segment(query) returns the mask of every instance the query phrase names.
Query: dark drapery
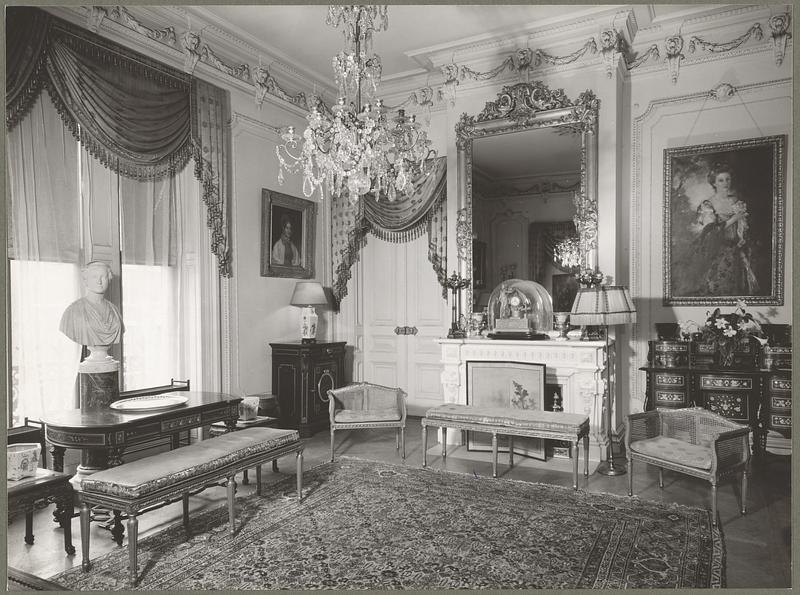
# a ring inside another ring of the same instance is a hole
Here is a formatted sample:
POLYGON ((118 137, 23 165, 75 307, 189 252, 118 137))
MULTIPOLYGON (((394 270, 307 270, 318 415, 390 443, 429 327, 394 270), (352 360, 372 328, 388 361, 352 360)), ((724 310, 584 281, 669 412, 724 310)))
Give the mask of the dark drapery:
POLYGON ((431 172, 416 183, 414 193, 407 199, 390 202, 384 199, 376 200, 370 193, 353 205, 344 197, 332 197, 334 294, 338 301, 347 295, 346 285, 351 276, 351 269, 366 241, 366 233, 371 233, 386 241, 399 243, 414 240, 424 233, 428 234, 428 257, 443 288, 443 297, 447 298, 446 281, 446 190, 446 157, 439 157, 434 160, 431 172))
POLYGON ((27 113, 45 86, 65 125, 82 145, 105 166, 123 176, 138 180, 158 179, 184 169, 190 157, 195 159, 195 175, 201 181, 208 214, 207 222, 212 231, 212 248, 223 276, 230 276, 229 215, 228 210, 229 100, 227 92, 78 27, 32 7, 8 7, 7 15, 7 129, 12 130, 27 113))
POLYGON ((560 222, 535 222, 530 224, 529 231, 529 253, 530 279, 541 283, 545 265, 549 261, 554 262, 554 250, 557 243, 564 239, 577 235, 576 228, 572 221, 564 221, 560 222))

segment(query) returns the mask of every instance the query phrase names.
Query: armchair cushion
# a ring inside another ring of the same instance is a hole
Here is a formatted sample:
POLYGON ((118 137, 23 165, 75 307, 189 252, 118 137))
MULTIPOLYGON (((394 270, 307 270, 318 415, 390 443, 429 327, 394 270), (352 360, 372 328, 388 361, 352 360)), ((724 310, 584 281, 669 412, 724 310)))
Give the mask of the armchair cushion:
POLYGON ((665 436, 657 436, 657 437, 631 442, 630 449, 641 454, 658 458, 662 460, 700 469, 711 470, 711 449, 682 440, 665 436))
POLYGON ((337 409, 334 414, 334 421, 338 423, 352 423, 382 421, 400 421, 401 417, 401 413, 396 406, 390 408, 368 409, 367 410, 337 409))

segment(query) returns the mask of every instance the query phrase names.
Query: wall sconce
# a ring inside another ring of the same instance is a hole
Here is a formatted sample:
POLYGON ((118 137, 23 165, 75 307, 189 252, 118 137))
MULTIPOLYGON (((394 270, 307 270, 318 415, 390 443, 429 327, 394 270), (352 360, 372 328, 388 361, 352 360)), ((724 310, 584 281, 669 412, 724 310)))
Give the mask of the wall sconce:
POLYGON ((323 288, 319 282, 313 281, 300 281, 296 283, 294 291, 289 304, 295 306, 302 307, 301 318, 301 343, 316 343, 316 337, 318 317, 313 306, 324 305, 329 304, 323 288))

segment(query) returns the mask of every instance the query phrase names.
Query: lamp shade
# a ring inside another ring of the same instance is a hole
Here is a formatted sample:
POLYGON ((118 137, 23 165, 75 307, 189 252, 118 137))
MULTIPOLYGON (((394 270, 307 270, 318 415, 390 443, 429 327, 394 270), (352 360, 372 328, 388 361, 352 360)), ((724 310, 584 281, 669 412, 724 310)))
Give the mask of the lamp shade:
POLYGON ((606 326, 636 322, 636 311, 628 288, 621 286, 606 286, 602 285, 588 288, 579 288, 570 315, 570 323, 577 325, 601 325, 606 326))
POLYGON ((296 283, 290 302, 291 305, 298 306, 306 306, 327 305, 328 301, 323 288, 319 282, 313 281, 300 281, 296 283))

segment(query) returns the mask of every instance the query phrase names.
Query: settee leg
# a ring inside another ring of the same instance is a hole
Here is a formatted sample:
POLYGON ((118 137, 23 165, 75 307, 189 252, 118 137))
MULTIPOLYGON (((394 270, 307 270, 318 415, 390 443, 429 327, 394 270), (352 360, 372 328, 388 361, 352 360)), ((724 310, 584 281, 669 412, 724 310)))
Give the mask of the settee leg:
POLYGON ((303 450, 298 450, 296 457, 296 479, 298 502, 302 501, 303 472, 303 450))
POLYGON ((424 469, 427 465, 427 426, 423 424, 422 427, 422 466, 424 469))
POLYGON ((741 496, 742 500, 741 505, 741 514, 745 515, 747 511, 746 509, 748 485, 748 470, 743 471, 741 496))
POLYGON ((717 525, 717 487, 716 483, 712 483, 712 525, 715 526, 717 525))
POLYGON ((514 453, 513 449, 514 447, 513 442, 514 444, 514 440, 513 436, 509 436, 509 466, 513 468, 514 462, 514 453))
POLYGON ((334 433, 335 431, 333 427, 331 427, 330 434, 330 461, 334 463, 334 433))
POLYGON ((633 460, 630 458, 628 458, 628 493, 629 497, 633 495, 633 460))
POLYGON ((577 438, 574 444, 573 463, 573 486, 574 490, 578 490, 578 478, 579 456, 579 442, 577 438))
POLYGON ((442 426, 444 427, 441 427, 442 437, 442 459, 446 458, 447 444, 447 427, 442 426))
POLYGON ((404 461, 406 457, 405 440, 405 427, 400 428, 400 436, 401 452, 402 460, 404 461))
POLYGON ((663 489, 664 485, 663 476, 663 468, 659 467, 659 487, 663 489))

